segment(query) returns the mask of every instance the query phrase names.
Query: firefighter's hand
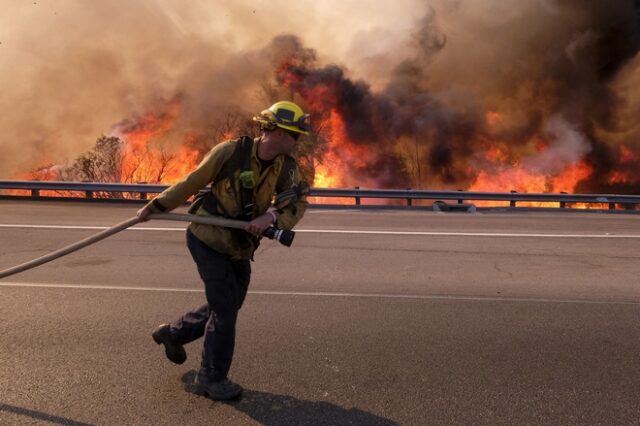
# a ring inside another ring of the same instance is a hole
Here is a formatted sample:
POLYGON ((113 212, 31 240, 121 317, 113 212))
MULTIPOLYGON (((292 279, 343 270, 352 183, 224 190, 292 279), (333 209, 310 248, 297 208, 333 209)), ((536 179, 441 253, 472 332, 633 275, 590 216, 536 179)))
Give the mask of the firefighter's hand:
POLYGON ((138 211, 136 214, 141 223, 149 220, 148 217, 152 212, 148 205, 146 205, 138 211))
POLYGON ((245 229, 248 232, 256 236, 261 236, 264 231, 273 224, 273 217, 270 213, 266 213, 256 218, 249 222, 245 229))

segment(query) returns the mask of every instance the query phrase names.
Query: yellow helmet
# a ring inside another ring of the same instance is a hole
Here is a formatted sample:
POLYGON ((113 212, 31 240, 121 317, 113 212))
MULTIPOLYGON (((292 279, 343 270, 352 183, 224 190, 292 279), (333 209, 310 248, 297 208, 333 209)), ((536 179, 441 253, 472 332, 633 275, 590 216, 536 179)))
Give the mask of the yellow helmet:
POLYGON ((311 129, 309 114, 305 114, 301 107, 290 101, 278 101, 266 110, 264 110, 252 120, 259 122, 263 130, 272 130, 278 127, 287 130, 307 135, 311 129))

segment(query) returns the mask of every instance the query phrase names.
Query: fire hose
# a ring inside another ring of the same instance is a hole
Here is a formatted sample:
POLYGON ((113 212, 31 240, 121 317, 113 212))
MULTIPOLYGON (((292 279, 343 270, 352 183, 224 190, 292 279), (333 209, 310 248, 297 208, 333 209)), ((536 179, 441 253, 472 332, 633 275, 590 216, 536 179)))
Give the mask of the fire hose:
MULTIPOLYGON (((0 279, 31 269, 59 258, 90 245, 126 229, 140 222, 139 217, 133 217, 127 220, 87 238, 43 256, 22 264, 0 271, 0 279)), ((189 214, 163 213, 149 214, 149 219, 177 221, 192 222, 202 224, 219 226, 238 229, 244 229, 249 222, 218 217, 214 217, 198 216, 189 214)), ((263 232, 263 236, 275 240, 288 247, 291 246, 295 233, 294 231, 278 229, 279 228, 271 227, 263 232)))

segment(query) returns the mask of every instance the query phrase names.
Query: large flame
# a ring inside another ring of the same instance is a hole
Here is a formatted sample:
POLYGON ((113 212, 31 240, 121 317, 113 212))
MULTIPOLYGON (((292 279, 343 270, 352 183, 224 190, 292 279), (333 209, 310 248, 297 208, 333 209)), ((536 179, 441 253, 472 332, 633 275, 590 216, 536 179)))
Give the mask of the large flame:
MULTIPOLYGON (((620 57, 606 57, 608 44, 623 44, 625 32, 612 40, 590 36, 589 28, 581 28, 583 38, 562 33, 565 48, 556 55, 541 55, 551 61, 538 69, 538 56, 523 53, 523 63, 534 68, 521 67, 500 75, 517 85, 493 81, 495 77, 484 75, 488 82, 479 81, 461 90, 433 83, 428 71, 432 57, 444 48, 446 38, 441 37, 432 15, 428 15, 422 29, 421 50, 415 59, 408 59, 395 69, 384 88, 374 91, 366 81, 350 78, 347 70, 339 66, 318 64, 313 50, 305 48, 297 37, 278 36, 260 53, 272 61, 273 80, 265 85, 265 97, 274 102, 277 98, 294 99, 313 115, 318 150, 305 152, 304 162, 310 165, 314 187, 450 189, 493 192, 548 193, 637 193, 640 182, 640 146, 634 138, 633 123, 622 126, 624 116, 615 115, 623 103, 612 88, 612 78, 638 48, 612 52, 620 57), (585 62, 592 50, 605 56, 597 63, 585 62), (598 63, 610 66, 606 71, 598 63)), ((192 95, 177 96, 165 103, 160 102, 145 114, 129 117, 114 126, 110 133, 121 140, 117 170, 112 170, 108 177, 122 182, 148 182, 175 183, 195 167, 207 148, 246 129, 233 120, 212 138, 211 123, 205 123, 209 110, 224 111, 223 105, 200 98, 196 101, 192 95), (202 113, 200 104, 216 105, 202 113), (211 138, 210 145, 201 143, 211 138)), ((59 178, 64 167, 40 167, 38 179, 59 178)), ((632 114, 626 121, 636 121, 632 114)), ((249 118, 252 112, 242 110, 249 118)))
MULTIPOLYGON (((197 131, 182 131, 182 141, 176 144, 167 143, 167 137, 173 135, 182 112, 182 101, 177 97, 155 111, 147 113, 135 119, 128 119, 114 126, 113 134, 119 137, 123 142, 118 178, 120 182, 175 183, 195 168, 202 155, 201 150, 194 148, 199 138, 197 131)), ((327 149, 321 157, 314 160, 314 187, 325 188, 355 187, 373 188, 377 186, 375 173, 358 175, 358 171, 371 169, 376 163, 380 163, 380 151, 350 136, 344 112, 335 96, 336 87, 320 84, 299 92, 306 107, 320 117, 315 126, 327 141, 327 149)), ((583 158, 565 164, 553 172, 527 167, 526 158, 507 144, 484 134, 476 135, 478 151, 475 156, 479 161, 467 165, 467 173, 474 178, 465 189, 470 191, 493 192, 546 193, 573 193, 580 182, 587 180, 594 172, 593 167, 583 158)), ((638 157, 628 146, 619 145, 619 161, 623 168, 608 175, 608 183, 615 184, 634 182, 638 157)), ((38 168, 37 178, 43 180, 56 180, 60 178, 60 166, 48 166, 38 168)), ((533 149, 528 159, 543 155, 549 148, 549 142, 539 138, 532 142, 533 149)), ((290 86, 300 82, 300 77, 283 66, 279 71, 285 85, 290 86)), ((499 125, 505 118, 504 114, 491 111, 486 114, 486 123, 489 128, 499 125)), ((33 178, 33 173, 22 173, 14 177, 20 179, 33 178)), ((351 204, 353 200, 337 200, 338 203, 351 204)), ((227 133, 222 136, 228 138, 234 137, 233 133, 227 133)), ((317 200, 335 203, 337 199, 317 200)), ((548 205, 544 203, 532 203, 537 206, 548 205)), ((24 195, 20 190, 13 193, 24 195)))
POLYGON ((193 169, 199 160, 200 152, 192 147, 198 138, 195 132, 188 132, 180 145, 163 143, 165 137, 175 126, 180 114, 182 104, 179 99, 175 99, 170 102, 162 113, 150 112, 131 123, 127 122, 118 126, 115 133, 121 136, 125 143, 122 152, 122 158, 120 174, 120 181, 128 182, 175 183, 193 169))

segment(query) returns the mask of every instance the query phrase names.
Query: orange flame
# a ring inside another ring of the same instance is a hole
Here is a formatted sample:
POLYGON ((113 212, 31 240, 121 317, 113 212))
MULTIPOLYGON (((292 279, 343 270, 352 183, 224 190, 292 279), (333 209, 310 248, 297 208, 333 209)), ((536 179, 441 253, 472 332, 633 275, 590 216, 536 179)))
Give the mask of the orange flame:
POLYGON ((123 151, 121 171, 121 181, 132 182, 175 183, 195 167, 200 155, 198 150, 190 148, 197 139, 197 135, 193 132, 186 135, 184 142, 176 148, 160 143, 167 134, 174 129, 181 110, 181 103, 178 98, 170 102, 166 111, 160 114, 152 113, 147 113, 135 123, 122 130, 122 138, 126 143, 123 151))
MULTIPOLYGON (((577 183, 591 175, 593 169, 583 161, 568 165, 561 173, 551 176, 530 171, 518 164, 513 167, 502 163, 494 173, 484 170, 479 171, 474 182, 469 186, 469 191, 488 192, 507 192, 514 191, 520 193, 572 193, 577 183)), ((549 203, 519 203, 518 205, 525 206, 542 207, 553 206, 549 203)), ((496 205, 496 203, 489 202, 477 203, 484 206, 496 205)), ((502 159, 504 157, 492 154, 486 157, 502 159)))
POLYGON ((637 174, 636 165, 639 159, 630 148, 623 144, 619 148, 620 164, 625 168, 622 170, 617 170, 611 173, 608 179, 608 183, 613 184, 627 184, 634 181, 634 170, 637 174))
POLYGON ((580 162, 568 166, 567 168, 558 175, 553 178, 552 191, 556 193, 565 192, 569 193, 573 192, 578 182, 585 179, 590 176, 593 171, 592 167, 584 162, 580 162))
POLYGON ((492 111, 490 111, 486 113, 486 121, 489 126, 492 127, 498 124, 502 121, 502 116, 503 115, 498 112, 492 111))

